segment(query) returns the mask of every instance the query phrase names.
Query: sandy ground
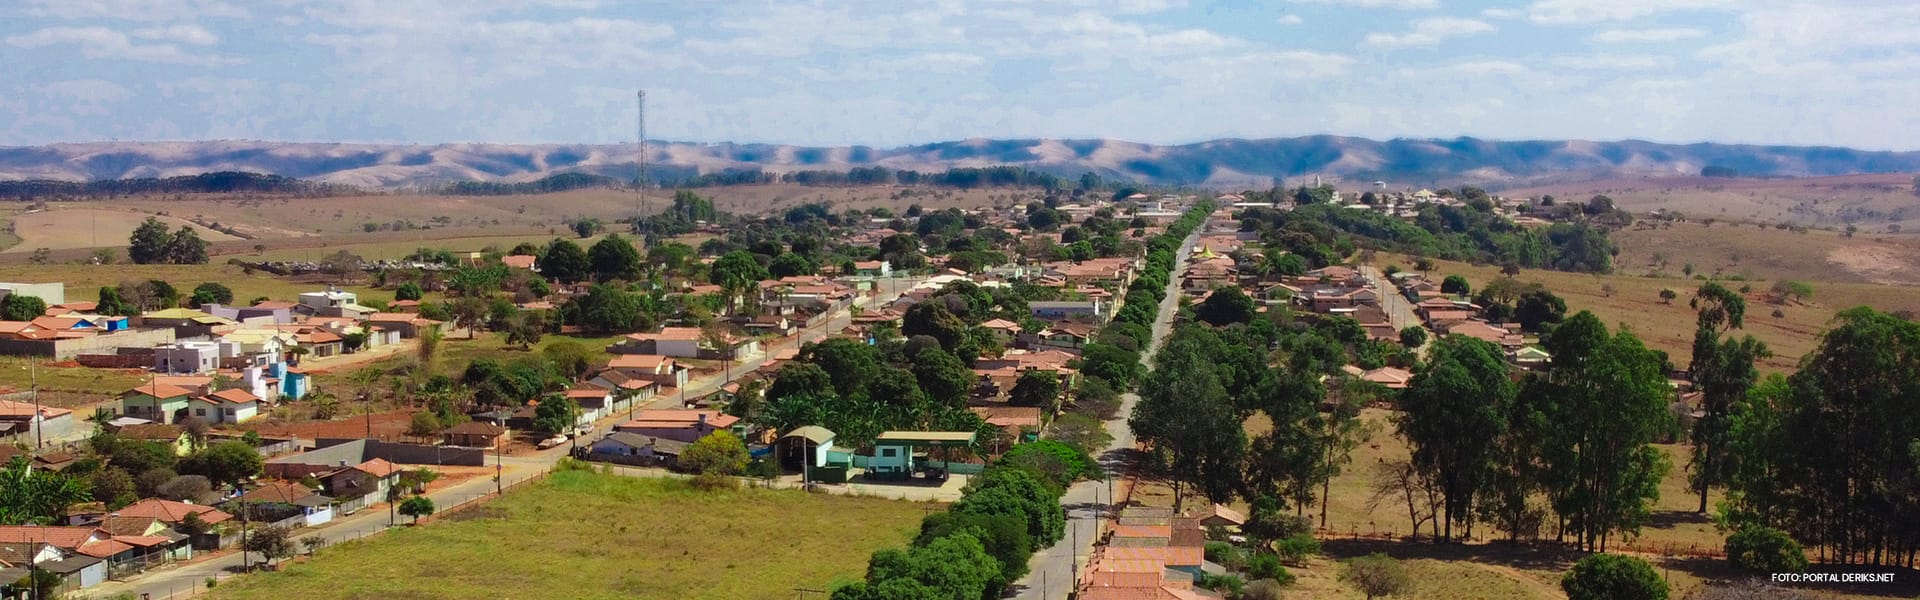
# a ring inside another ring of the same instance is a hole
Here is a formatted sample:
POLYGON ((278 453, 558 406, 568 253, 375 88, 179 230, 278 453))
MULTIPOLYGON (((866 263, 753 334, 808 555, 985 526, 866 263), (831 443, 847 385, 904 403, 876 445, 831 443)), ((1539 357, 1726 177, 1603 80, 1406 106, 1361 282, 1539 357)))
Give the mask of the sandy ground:
MULTIPOLYGON (((20 214, 13 219, 16 234, 24 241, 4 252, 11 253, 29 253, 38 248, 60 249, 118 245, 124 245, 132 231, 148 217, 154 215, 126 210, 83 208, 62 208, 20 214)), ((174 217, 157 217, 171 229, 187 224, 204 240, 209 242, 234 241, 240 238, 211 230, 174 217)))

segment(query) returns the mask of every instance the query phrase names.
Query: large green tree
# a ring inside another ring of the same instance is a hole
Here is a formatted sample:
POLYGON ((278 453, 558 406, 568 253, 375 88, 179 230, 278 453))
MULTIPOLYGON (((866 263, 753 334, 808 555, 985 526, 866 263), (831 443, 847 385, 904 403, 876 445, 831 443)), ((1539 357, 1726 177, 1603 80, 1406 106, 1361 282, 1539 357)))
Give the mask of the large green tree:
POLYGON ((149 264, 164 263, 168 261, 168 250, 174 236, 164 224, 155 217, 148 217, 130 234, 128 253, 129 259, 136 264, 149 264))
POLYGON ((0 469, 0 525, 50 524, 65 517, 67 506, 91 499, 91 488, 85 480, 49 470, 31 468, 23 457, 15 457, 12 462, 0 469))
POLYGON ((1766 345, 1749 335, 1738 339, 1727 337, 1731 330, 1743 328, 1745 301, 1743 296, 1714 282, 1708 282, 1698 290, 1691 304, 1697 309, 1697 323, 1689 371, 1697 391, 1701 393, 1700 418, 1694 421, 1691 436, 1693 451, 1689 472, 1692 484, 1699 495, 1698 511, 1706 513, 1709 489, 1725 479, 1726 465, 1732 460, 1726 456, 1729 410, 1760 380, 1755 362, 1771 355, 1766 345))
POLYGON ((1241 482, 1241 462, 1248 446, 1242 423, 1244 417, 1236 407, 1217 365, 1206 353, 1177 349, 1182 337, 1203 335, 1193 326, 1181 326, 1169 340, 1169 349, 1156 355, 1155 366, 1143 383, 1138 404, 1127 422, 1139 439, 1149 445, 1151 456, 1164 469, 1174 484, 1176 508, 1181 505, 1183 488, 1192 487, 1213 502, 1227 501, 1241 482))
POLYGON ((594 244, 588 251, 589 263, 595 278, 600 281, 624 280, 631 281, 639 279, 643 262, 640 254, 632 243, 618 234, 609 234, 594 244))
POLYGON ((573 283, 586 279, 592 272, 592 264, 585 251, 572 241, 555 237, 536 261, 536 265, 543 277, 566 283, 573 283))
POLYGON ((1450 539, 1454 522, 1469 522, 1469 509, 1490 478, 1496 443, 1507 427, 1504 409, 1516 394, 1501 351, 1488 342, 1456 335, 1441 337, 1430 346, 1428 362, 1421 366, 1399 400, 1403 411, 1396 422, 1401 436, 1411 444, 1413 464, 1438 482, 1443 498, 1443 538, 1450 539))
POLYGON ((1548 398, 1544 422, 1549 424, 1543 446, 1548 492, 1565 531, 1574 534, 1580 547, 1603 551, 1614 532, 1635 533, 1648 517, 1652 502, 1658 498, 1658 483, 1669 467, 1665 454, 1650 445, 1669 426, 1671 390, 1659 355, 1642 344, 1638 338, 1625 331, 1609 334, 1598 318, 1583 310, 1555 330, 1550 346, 1555 361, 1541 380, 1528 385, 1528 394, 1548 398))

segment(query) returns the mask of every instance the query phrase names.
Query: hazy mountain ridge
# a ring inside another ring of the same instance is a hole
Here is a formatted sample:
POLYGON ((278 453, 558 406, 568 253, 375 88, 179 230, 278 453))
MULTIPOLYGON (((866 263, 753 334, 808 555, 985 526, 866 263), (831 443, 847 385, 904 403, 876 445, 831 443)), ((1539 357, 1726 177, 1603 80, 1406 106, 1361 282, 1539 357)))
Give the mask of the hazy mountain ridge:
MULTIPOLYGON (((863 165, 934 172, 953 167, 1019 165, 1072 178, 1090 170, 1104 177, 1168 185, 1266 186, 1274 177, 1297 180, 1311 176, 1406 183, 1466 181, 1487 185, 1533 183, 1557 179, 1631 174, 1688 176, 1709 165, 1736 168, 1742 175, 1811 176, 1920 171, 1920 152, 1868 151, 1834 147, 1776 146, 1701 143, 1681 145, 1636 141, 1497 141, 1468 138, 1434 140, 1312 136, 1253 140, 1223 139, 1180 145, 1155 145, 1113 140, 977 139, 881 149, 864 146, 818 147, 765 144, 649 142, 649 177, 664 180, 730 169, 760 169, 776 173, 804 170, 842 170, 863 165)), ((73 181, 183 176, 219 171, 246 171, 369 188, 432 186, 461 181, 522 182, 560 173, 581 172, 630 179, 635 175, 635 145, 547 144, 449 144, 427 145, 207 141, 199 142, 95 142, 0 148, 0 180, 47 179, 73 181)))

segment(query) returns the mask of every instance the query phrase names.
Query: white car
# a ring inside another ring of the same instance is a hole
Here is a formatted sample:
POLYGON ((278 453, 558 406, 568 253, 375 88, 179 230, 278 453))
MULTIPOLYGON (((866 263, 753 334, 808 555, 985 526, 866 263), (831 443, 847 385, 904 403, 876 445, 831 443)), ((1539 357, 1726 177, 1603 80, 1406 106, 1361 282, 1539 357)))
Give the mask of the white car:
POLYGON ((537 448, 542 450, 556 447, 567 442, 569 438, 564 435, 555 435, 555 436, 545 439, 537 444, 537 448))

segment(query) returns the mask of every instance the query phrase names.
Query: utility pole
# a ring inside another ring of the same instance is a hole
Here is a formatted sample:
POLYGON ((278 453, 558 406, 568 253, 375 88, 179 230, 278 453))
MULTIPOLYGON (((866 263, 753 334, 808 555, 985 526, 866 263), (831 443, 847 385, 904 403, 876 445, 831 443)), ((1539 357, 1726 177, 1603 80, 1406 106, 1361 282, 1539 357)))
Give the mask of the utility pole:
POLYGON ((245 490, 242 485, 235 483, 235 489, 240 495, 241 517, 243 526, 241 547, 243 562, 243 572, 250 571, 250 558, 249 551, 247 547, 249 538, 249 514, 244 496, 245 490))
POLYGON ((31 395, 34 411, 29 423, 33 427, 36 443, 35 447, 36 451, 44 447, 43 433, 45 420, 38 398, 37 371, 38 358, 30 362, 31 395))
POLYGON ((496 494, 503 493, 503 457, 500 444, 500 440, 496 439, 494 442, 494 447, 496 451, 496 494))
POLYGON ((643 247, 652 247, 652 241, 648 235, 649 231, 645 219, 646 207, 647 168, 648 158, 645 128, 645 114, 646 92, 642 89, 637 91, 637 135, 638 149, 636 186, 637 194, 636 199, 635 228, 639 235, 643 247))

